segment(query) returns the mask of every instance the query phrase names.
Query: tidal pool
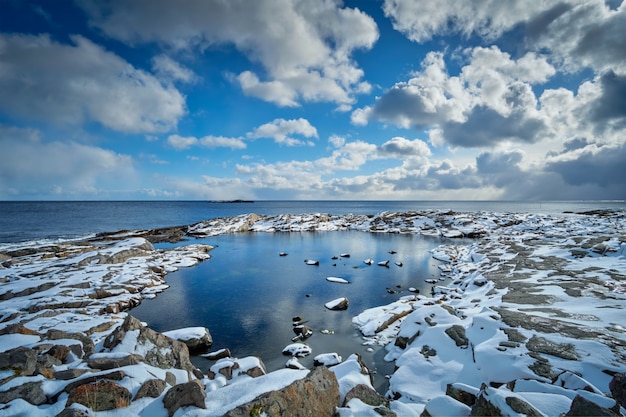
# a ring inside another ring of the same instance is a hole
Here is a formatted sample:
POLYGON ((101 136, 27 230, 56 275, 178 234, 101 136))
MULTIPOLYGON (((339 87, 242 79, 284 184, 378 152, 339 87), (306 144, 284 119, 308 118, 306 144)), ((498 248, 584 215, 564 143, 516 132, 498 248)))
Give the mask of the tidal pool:
MULTIPOLYGON (((384 393, 386 383, 384 375, 392 372, 393 365, 383 361, 385 350, 375 345, 372 350, 362 344, 361 334, 352 323, 352 317, 368 308, 387 304, 411 293, 408 287, 415 287, 422 293, 430 294, 431 285, 424 280, 439 277, 438 262, 432 258, 429 251, 445 241, 441 239, 410 235, 348 231, 336 232, 244 233, 224 235, 193 241, 215 246, 210 259, 192 268, 184 268, 167 276, 168 289, 151 300, 146 300, 130 313, 158 331, 195 326, 208 327, 213 338, 212 350, 228 347, 234 357, 259 356, 270 371, 283 368, 288 358, 282 354, 282 349, 293 341, 292 317, 300 316, 315 333, 305 341, 312 349, 312 355, 299 359, 303 365, 312 368, 314 356, 321 353, 336 352, 345 359, 352 353, 360 353, 369 368, 376 373, 375 387, 384 393), (344 311, 329 311, 323 304, 339 297, 348 297, 350 306, 344 311), (349 284, 330 282, 325 279, 332 276, 347 279, 349 284), (305 259, 320 261, 318 266, 306 265, 305 259), (378 266, 377 262, 390 260, 389 267, 378 266), (371 266, 363 262, 368 258, 375 260, 371 266), (330 330, 333 334, 324 334, 320 330, 330 330)), ((205 374, 213 362, 197 355, 191 359, 205 374)))

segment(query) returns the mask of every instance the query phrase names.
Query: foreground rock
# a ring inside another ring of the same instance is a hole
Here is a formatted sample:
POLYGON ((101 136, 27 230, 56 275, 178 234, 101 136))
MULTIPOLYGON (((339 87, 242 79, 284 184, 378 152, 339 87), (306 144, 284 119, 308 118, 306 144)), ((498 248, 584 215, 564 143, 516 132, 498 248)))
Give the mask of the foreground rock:
POLYGON ((323 367, 317 367, 305 378, 295 382, 283 389, 265 394, 246 404, 240 406, 226 413, 224 417, 244 417, 265 415, 270 417, 293 416, 308 416, 331 417, 335 415, 335 408, 339 403, 340 396, 338 383, 334 373, 323 367))

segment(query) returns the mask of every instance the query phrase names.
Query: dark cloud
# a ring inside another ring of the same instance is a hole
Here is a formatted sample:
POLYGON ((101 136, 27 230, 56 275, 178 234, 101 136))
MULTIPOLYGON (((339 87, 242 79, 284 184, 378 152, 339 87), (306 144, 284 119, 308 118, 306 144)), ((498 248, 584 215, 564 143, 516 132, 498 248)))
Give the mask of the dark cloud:
POLYGON ((573 5, 564 3, 558 3, 551 7, 551 8, 540 13, 535 16, 526 23, 524 29, 526 39, 525 40, 526 44, 530 47, 547 31, 550 24, 567 12, 572 9, 573 5))
POLYGON ((626 76, 616 74, 612 71, 609 71, 600 77, 600 82, 602 89, 602 94, 595 102, 591 104, 591 117, 593 121, 598 122, 613 121, 620 127, 626 127, 626 76))
POLYGON ((513 151, 509 152, 499 153, 484 152, 479 155, 476 159, 477 174, 481 176, 484 184, 494 185, 498 187, 506 187, 512 183, 517 183, 524 174, 518 165, 522 159, 522 153, 518 151, 513 151))
POLYGON ((404 125, 408 119, 411 126, 417 128, 421 128, 430 127, 446 119, 445 116, 431 110, 434 107, 428 102, 428 98, 418 92, 420 90, 411 89, 406 86, 396 85, 388 91, 378 100, 372 108, 372 118, 382 121, 389 122, 399 125, 404 125))
POLYGON ((616 185, 622 188, 621 194, 614 197, 622 198, 626 197, 626 142, 618 146, 604 146, 600 148, 593 147, 589 147, 584 151, 575 159, 559 160, 547 163, 546 170, 558 173, 567 184, 577 186, 588 184, 604 187, 616 185))
POLYGON ((533 143, 539 140, 539 133, 546 129, 545 123, 540 119, 528 117, 522 112, 514 112, 508 117, 504 116, 489 107, 478 106, 473 108, 465 123, 447 123, 443 125, 443 136, 446 142, 451 145, 465 147, 475 147, 490 146, 504 140, 510 140, 528 143, 533 143))

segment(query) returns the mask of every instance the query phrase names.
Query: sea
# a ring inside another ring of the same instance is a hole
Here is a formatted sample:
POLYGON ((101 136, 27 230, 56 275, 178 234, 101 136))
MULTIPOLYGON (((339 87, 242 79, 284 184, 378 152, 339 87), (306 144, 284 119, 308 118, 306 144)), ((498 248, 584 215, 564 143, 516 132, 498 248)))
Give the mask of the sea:
MULTIPOLYGON (((384 360, 386 352, 381 346, 367 344, 352 322, 352 318, 368 308, 386 305, 402 297, 430 293, 434 285, 448 285, 439 270, 440 262, 431 257, 431 250, 442 244, 471 244, 471 239, 448 240, 437 237, 347 231, 343 232, 252 233, 231 234, 191 240, 183 243, 201 243, 213 246, 210 259, 190 268, 183 268, 166 276, 168 288, 153 299, 147 299, 129 312, 159 332, 181 328, 201 326, 209 329, 213 338, 213 350, 228 348, 234 357, 258 356, 270 371, 284 367, 287 359, 281 352, 294 339, 293 318, 297 317, 314 331, 314 335, 305 341, 314 353, 300 360, 302 365, 311 368, 316 354, 335 352, 344 358, 357 352, 374 374, 374 385, 383 394, 389 382, 385 376, 393 372, 393 364, 384 360), (332 311, 324 307, 326 303, 341 297, 349 298, 348 311, 332 311), (328 276, 345 279, 349 284, 327 281, 328 276), (305 259, 316 259, 320 265, 306 265, 305 259), (375 260, 373 265, 364 264, 364 259, 375 260), (388 267, 376 265, 389 260, 388 267)), ((167 201, 89 201, 85 202, 0 202, 0 249, 86 238, 98 233, 186 225, 209 219, 249 213, 265 214, 300 213, 359 214, 372 215, 387 211, 451 210, 458 212, 518 212, 556 215, 594 210, 625 210, 624 201, 513 202, 491 201, 265 201, 243 202, 167 201)), ((214 363, 199 355, 192 357, 192 362, 205 373, 214 363)), ((173 244, 163 243, 154 246, 165 249, 173 244)))
POLYGON ((385 211, 403 211, 435 209, 473 212, 478 211, 556 214, 603 209, 625 210, 626 201, 550 201, 546 202, 494 201, 308 201, 264 201, 242 202, 178 201, 0 201, 0 250, 7 244, 31 242, 41 243, 88 237, 97 233, 125 230, 147 229, 192 224, 203 220, 249 213, 264 214, 300 213, 359 214, 375 214, 385 211))

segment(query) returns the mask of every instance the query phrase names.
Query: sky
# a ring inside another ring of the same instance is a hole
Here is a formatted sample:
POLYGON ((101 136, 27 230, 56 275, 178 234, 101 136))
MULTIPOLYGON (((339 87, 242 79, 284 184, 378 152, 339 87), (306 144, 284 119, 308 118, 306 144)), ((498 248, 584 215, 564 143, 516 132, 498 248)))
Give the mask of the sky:
POLYGON ((0 0, 0 200, 548 200, 626 200, 626 3, 619 0, 437 0, 227 0, 0 0))

